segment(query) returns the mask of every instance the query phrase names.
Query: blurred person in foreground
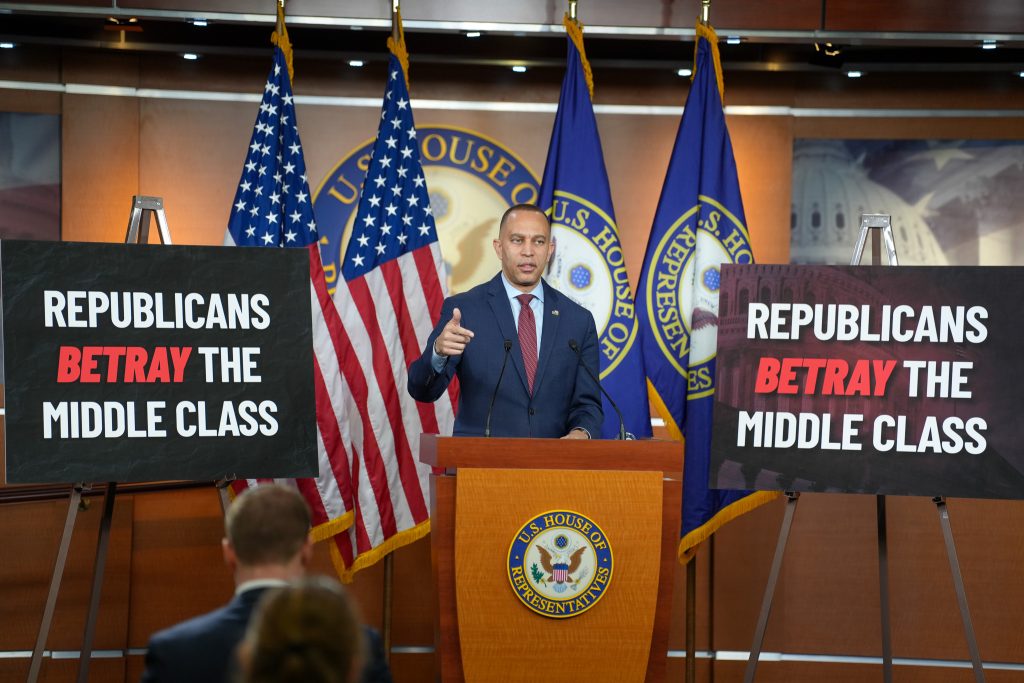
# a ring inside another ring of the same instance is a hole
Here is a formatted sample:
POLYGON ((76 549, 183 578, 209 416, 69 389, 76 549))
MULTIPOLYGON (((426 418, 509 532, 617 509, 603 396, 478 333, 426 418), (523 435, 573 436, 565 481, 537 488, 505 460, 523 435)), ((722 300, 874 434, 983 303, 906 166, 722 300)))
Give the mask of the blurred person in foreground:
POLYGON ((325 577, 315 577, 268 592, 261 601, 253 617, 239 650, 241 681, 245 683, 356 683, 365 657, 362 630, 351 600, 340 584, 325 577))

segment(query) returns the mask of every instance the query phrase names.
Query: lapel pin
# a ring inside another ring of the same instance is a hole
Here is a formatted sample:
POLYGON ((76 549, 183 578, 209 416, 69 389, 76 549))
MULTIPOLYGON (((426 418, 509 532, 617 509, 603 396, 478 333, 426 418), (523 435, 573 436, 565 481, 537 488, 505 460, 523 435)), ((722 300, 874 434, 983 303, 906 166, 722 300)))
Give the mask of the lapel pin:
POLYGON ((559 311, 556 309, 555 309, 551 311, 551 313, 553 316, 557 316, 559 315, 559 311))

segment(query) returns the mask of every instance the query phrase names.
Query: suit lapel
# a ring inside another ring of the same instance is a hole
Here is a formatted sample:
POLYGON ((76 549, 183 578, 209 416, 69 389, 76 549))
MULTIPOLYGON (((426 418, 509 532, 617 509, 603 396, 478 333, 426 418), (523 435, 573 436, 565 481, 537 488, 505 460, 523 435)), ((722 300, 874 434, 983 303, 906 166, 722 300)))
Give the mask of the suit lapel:
POLYGON ((542 280, 544 291, 544 302, 543 323, 537 368, 534 386, 534 396, 538 395, 545 376, 545 371, 557 340, 560 317, 559 312, 559 293, 542 280))
POLYGON ((511 340, 513 344, 509 354, 518 374, 524 390, 529 394, 527 378, 517 331, 511 308, 504 285, 501 280, 500 272, 490 283, 488 289, 489 304, 495 317, 503 339, 511 340))

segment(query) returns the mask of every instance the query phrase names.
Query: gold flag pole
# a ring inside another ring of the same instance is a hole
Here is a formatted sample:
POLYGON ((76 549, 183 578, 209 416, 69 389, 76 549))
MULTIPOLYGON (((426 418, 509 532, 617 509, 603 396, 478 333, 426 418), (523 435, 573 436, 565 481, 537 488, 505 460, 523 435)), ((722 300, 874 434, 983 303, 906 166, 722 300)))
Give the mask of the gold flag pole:
POLYGON ((400 0, 392 0, 391 19, 392 17, 392 37, 395 41, 399 41, 401 37, 400 18, 400 0))
MULTIPOLYGON (((383 579, 383 598, 381 635, 385 661, 390 667, 390 661, 392 642, 392 624, 394 559, 393 553, 388 553, 384 558, 383 579)), ((389 46, 396 55, 399 50, 406 55, 403 66, 406 72, 406 79, 408 79, 408 69, 406 65, 408 59, 404 44, 404 34, 401 22, 400 7, 400 0, 391 0, 391 12, 392 26, 391 37, 388 42, 389 46)))
MULTIPOLYGON (((686 598, 685 621, 685 683, 694 683, 696 679, 696 637, 696 594, 697 564, 695 556, 689 559, 686 566, 686 598)), ((700 26, 709 27, 711 0, 701 0, 701 11, 699 21, 700 26)), ((693 73, 694 78, 697 72, 696 55, 696 46, 701 36, 695 35, 695 49, 693 73)))
POLYGON ((572 22, 578 24, 577 5, 577 0, 569 0, 569 17, 572 22))

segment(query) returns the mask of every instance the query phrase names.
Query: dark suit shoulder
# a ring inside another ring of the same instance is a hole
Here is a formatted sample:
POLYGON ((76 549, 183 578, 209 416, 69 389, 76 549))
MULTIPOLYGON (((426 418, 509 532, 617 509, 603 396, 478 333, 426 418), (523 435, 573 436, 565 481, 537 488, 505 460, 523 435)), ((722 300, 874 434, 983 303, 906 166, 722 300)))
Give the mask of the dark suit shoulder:
POLYGON ((504 293, 504 289, 501 283, 500 273, 493 278, 475 286, 468 290, 450 296, 449 299, 456 305, 467 302, 475 302, 484 299, 489 295, 498 292, 504 293))
POLYGON ((228 673, 232 667, 235 648, 242 638, 255 605, 263 591, 259 589, 242 593, 225 606, 179 623, 156 633, 150 639, 146 656, 146 669, 142 677, 143 683, 164 683, 180 681, 184 683, 223 683, 228 680, 228 673))

